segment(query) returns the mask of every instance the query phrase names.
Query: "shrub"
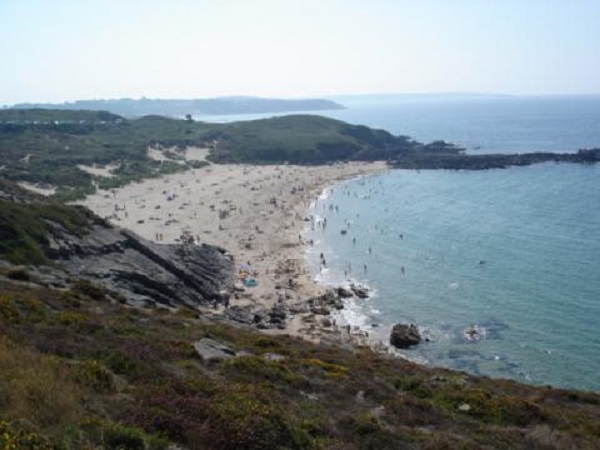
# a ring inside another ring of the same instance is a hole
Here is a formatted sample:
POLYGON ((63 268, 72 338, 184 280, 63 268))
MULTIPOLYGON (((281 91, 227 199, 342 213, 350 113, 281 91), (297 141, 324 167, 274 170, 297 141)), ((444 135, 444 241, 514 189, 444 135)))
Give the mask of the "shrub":
POLYGON ((107 370, 105 366, 100 363, 96 360, 89 360, 87 361, 83 361, 77 366, 76 380, 82 385, 91 388, 93 391, 101 393, 106 392, 110 392, 114 390, 114 384, 112 374, 107 370))
POLYGON ((27 419, 40 426, 51 426, 74 422, 81 412, 81 397, 80 390, 74 380, 68 367, 60 363, 57 359, 37 353, 14 343, 5 338, 0 338, 0 405, 0 416, 11 419, 27 419))
POLYGON ((358 418, 355 425, 356 429, 356 433, 360 435, 366 435, 376 433, 382 429, 379 419, 370 413, 365 413, 358 418))
POLYGON ((46 310, 43 304, 38 299, 25 296, 17 297, 10 297, 7 295, 0 295, 0 321, 12 324, 18 324, 26 321, 35 322, 44 318, 46 310))
POLYGON ((83 314, 77 312, 69 311, 64 311, 59 313, 56 317, 56 321, 60 324, 66 326, 77 326, 88 322, 89 317, 83 314))
POLYGON ((45 437, 36 432, 25 429, 19 426, 19 424, 1 420, 0 423, 0 449, 9 450, 54 450, 55 446, 45 437))
POLYGON ((215 449, 224 450, 256 450, 286 448, 293 449, 310 448, 303 433, 301 440, 295 440, 296 434, 292 432, 285 420, 282 412, 255 393, 239 388, 219 396, 211 403, 209 423, 209 438, 215 449))
POLYGON ((21 314, 18 307, 12 299, 5 295, 0 295, 0 320, 4 322, 11 323, 19 323, 21 319, 21 314))
POLYGON ((309 367, 318 368, 323 370, 327 378, 337 378, 348 375, 349 369, 348 367, 338 364, 330 363, 314 358, 302 360, 302 364, 309 367))
POLYGON ((105 289, 94 284, 87 280, 83 280, 79 279, 74 283, 73 288, 76 291, 86 296, 95 300, 105 300, 106 291, 105 289))
POLYGON ((122 450, 145 450, 146 446, 145 442, 144 435, 141 431, 137 429, 116 425, 105 431, 105 445, 107 449, 122 450))
POLYGON ((221 363, 221 371, 234 380, 248 382, 260 382, 267 381, 275 384, 280 383, 296 386, 300 386, 307 383, 306 378, 299 374, 293 372, 281 362, 275 361, 270 361, 258 356, 249 356, 247 357, 242 357, 226 360, 221 363))

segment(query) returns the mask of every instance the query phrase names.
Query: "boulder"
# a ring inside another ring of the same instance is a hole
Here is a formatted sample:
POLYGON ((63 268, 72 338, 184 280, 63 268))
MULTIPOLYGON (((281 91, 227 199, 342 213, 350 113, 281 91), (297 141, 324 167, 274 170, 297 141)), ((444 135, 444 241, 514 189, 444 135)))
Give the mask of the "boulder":
POLYGON ((326 317, 321 319, 321 325, 324 327, 328 328, 332 326, 332 322, 330 318, 326 317))
POLYGON ((213 339, 207 338, 203 338, 193 344, 195 350, 202 360, 206 362, 212 362, 231 358, 236 356, 236 353, 230 348, 228 346, 213 339))
POLYGON ((227 309, 223 312, 223 317, 228 320, 239 323, 247 325, 251 325, 255 324, 255 315, 250 306, 233 305, 227 309))
POLYGON ((337 295, 342 298, 349 298, 354 296, 354 295, 351 289, 341 286, 340 286, 335 290, 337 291, 337 295))
POLYGON ((270 320, 272 322, 284 322, 287 317, 287 313, 286 308, 284 304, 279 303, 277 304, 276 304, 271 308, 269 312, 270 320))
POLYGON ((350 287, 351 290, 357 297, 362 298, 368 298, 369 294, 368 295, 369 289, 366 287, 352 284, 350 287))
POLYGON ((390 344, 396 347, 401 349, 405 349, 420 343, 422 339, 420 334, 415 324, 396 324, 392 329, 390 336, 390 344))
POLYGON ((310 308, 311 313, 312 313, 316 315, 328 315, 330 314, 330 310, 328 308, 321 306, 314 306, 310 308))

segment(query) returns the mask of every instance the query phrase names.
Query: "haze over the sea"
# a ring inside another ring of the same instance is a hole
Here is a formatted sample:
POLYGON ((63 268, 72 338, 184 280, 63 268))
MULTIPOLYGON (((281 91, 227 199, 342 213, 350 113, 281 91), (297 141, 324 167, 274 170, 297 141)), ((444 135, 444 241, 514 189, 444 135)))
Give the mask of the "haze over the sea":
POLYGON ((85 1, 65 0, 3 0, 0 4, 0 47, 4 69, 0 73, 0 105, 28 102, 57 102, 99 98, 202 98, 227 95, 253 95, 271 97, 317 97, 337 94, 463 92, 510 94, 600 94, 600 2, 593 0, 538 0, 520 1, 424 0, 326 1, 232 0, 220 2, 180 0, 150 3, 140 0, 85 1))

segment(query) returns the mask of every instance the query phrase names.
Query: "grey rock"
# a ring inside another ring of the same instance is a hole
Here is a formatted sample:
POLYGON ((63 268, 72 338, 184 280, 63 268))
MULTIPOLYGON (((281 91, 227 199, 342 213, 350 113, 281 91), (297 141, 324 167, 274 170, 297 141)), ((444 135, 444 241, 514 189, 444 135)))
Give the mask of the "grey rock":
POLYGON ((422 339, 420 334, 417 328, 414 324, 396 324, 392 329, 390 336, 390 344, 398 348, 405 349, 420 343, 422 339))
POLYGON ((284 304, 278 303, 279 304, 275 304, 270 310, 269 313, 270 321, 273 322, 281 322, 286 320, 287 316, 287 310, 284 304))
POLYGON ((328 308, 321 306, 314 306, 310 308, 310 310, 311 312, 316 315, 328 315, 330 314, 330 310, 328 308))
POLYGON ((286 357, 282 355, 274 353, 265 353, 264 355, 263 353, 263 358, 267 360, 274 361, 281 361, 286 359, 286 357))
POLYGON ((339 297, 344 298, 349 298, 354 296, 354 295, 351 289, 341 286, 336 289, 336 290, 339 297))
POLYGON ((207 338, 203 338, 193 344, 194 348, 202 360, 206 362, 212 362, 231 358, 236 356, 236 353, 230 348, 228 346, 213 339, 207 338))
POLYGON ((369 294, 368 295, 369 289, 363 286, 352 284, 351 286, 350 284, 350 288, 355 295, 360 298, 368 298, 369 294))
POLYGON ((225 319, 242 324, 249 325, 255 325, 255 314, 252 310, 251 305, 245 306, 234 305, 224 311, 223 316, 225 319))
POLYGON ((45 249, 47 256, 57 262, 71 275, 92 281, 120 295, 130 304, 137 306, 158 305, 173 308, 184 305, 193 307, 226 301, 223 291, 232 291, 234 279, 234 264, 225 254, 223 249, 208 245, 197 246, 192 244, 174 245, 158 244, 143 238, 130 231, 119 229, 96 217, 91 215, 89 229, 77 235, 54 223, 45 249))

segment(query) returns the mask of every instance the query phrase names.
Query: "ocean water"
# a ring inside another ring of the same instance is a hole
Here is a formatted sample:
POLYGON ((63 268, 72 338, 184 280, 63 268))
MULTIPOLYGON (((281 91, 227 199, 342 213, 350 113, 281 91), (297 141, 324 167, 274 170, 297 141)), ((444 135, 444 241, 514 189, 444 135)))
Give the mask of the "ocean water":
MULTIPOLYGON (((511 378, 526 382, 600 391, 600 334, 597 330, 600 319, 600 165, 550 164, 484 171, 417 171, 393 170, 374 176, 347 181, 326 190, 311 211, 317 220, 327 219, 327 227, 305 232, 316 243, 306 254, 318 282, 335 285, 356 282, 370 286, 374 295, 366 300, 352 300, 337 321, 357 325, 374 337, 387 341, 392 324, 399 322, 414 322, 431 341, 401 353, 415 361, 496 377, 511 378), (468 340, 465 332, 474 327, 480 332, 475 340, 468 340), (328 267, 322 271, 319 254, 323 252, 328 267)), ((397 133, 406 127, 405 133, 425 141, 440 138, 479 148, 475 152, 568 151, 600 145, 600 99, 520 99, 508 105, 505 98, 417 104, 381 102, 334 113, 345 120, 385 128, 397 133)))
MULTIPOLYGON (((372 337, 387 340, 391 326, 397 322, 414 322, 431 341, 402 352, 406 357, 421 362, 496 377, 512 378, 524 382, 600 391, 600 334, 597 330, 600 320, 600 165, 542 164, 534 166, 475 172, 459 171, 394 171, 345 182, 326 190, 310 211, 318 221, 327 218, 327 228, 306 229, 306 236, 316 243, 306 252, 317 281, 326 284, 361 283, 370 286, 373 295, 368 300, 352 300, 337 320, 358 326, 372 337), (475 326, 479 339, 467 340, 464 332, 475 326), (322 271, 319 254, 323 253, 328 266, 322 271)), ((441 138, 464 146, 472 153, 553 151, 566 152, 600 146, 600 97, 388 96, 338 97, 349 109, 317 113, 394 132, 427 142, 441 138)), ((251 119, 266 115, 222 118, 218 120, 251 119)))
POLYGON ((600 335, 597 330, 600 313, 600 165, 544 164, 522 168, 474 172, 428 171, 396 171, 345 182, 326 191, 313 210, 314 217, 327 219, 326 229, 307 230, 307 236, 316 243, 306 254, 320 283, 336 285, 354 282, 367 285, 375 291, 369 300, 353 300, 337 320, 359 326, 373 337, 387 340, 391 326, 397 322, 414 322, 431 341, 401 353, 413 360, 491 376, 512 378, 532 383, 600 390, 600 335), (480 339, 468 341, 463 333, 473 325, 480 331, 480 339), (319 253, 324 254, 328 269, 320 272, 319 253))

